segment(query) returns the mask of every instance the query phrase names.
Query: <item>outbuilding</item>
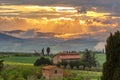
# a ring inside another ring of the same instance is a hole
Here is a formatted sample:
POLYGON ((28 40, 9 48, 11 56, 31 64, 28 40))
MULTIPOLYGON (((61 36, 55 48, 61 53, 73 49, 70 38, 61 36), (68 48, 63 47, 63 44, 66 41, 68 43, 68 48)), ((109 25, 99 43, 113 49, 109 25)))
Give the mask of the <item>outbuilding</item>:
POLYGON ((75 52, 61 52, 53 56, 52 60, 54 64, 57 64, 63 61, 69 61, 67 62, 74 61, 80 60, 80 56, 79 53, 75 52))
POLYGON ((53 79, 61 80, 63 77, 63 69, 57 67, 55 66, 50 65, 42 67, 42 76, 46 77, 44 78, 48 80, 53 79))

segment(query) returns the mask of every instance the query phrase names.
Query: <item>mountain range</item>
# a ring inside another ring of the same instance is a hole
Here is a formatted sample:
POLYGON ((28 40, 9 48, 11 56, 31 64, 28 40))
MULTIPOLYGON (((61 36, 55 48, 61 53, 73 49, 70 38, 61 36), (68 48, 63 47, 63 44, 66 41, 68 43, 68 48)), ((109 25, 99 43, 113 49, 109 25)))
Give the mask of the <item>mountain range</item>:
MULTIPOLYGON (((10 35, 12 33, 13 35, 13 32, 9 33, 10 32, 0 32, 0 50, 1 52, 5 51, 14 52, 33 52, 35 50, 41 52, 41 49, 44 48, 50 47, 51 48, 51 52, 54 53, 56 53, 60 51, 77 51, 84 50, 86 48, 90 49, 94 49, 94 45, 95 47, 99 41, 95 39, 89 38, 84 38, 70 39, 66 40, 59 38, 51 37, 49 38, 43 37, 23 38, 17 37, 10 35)), ((23 32, 25 31, 19 31, 19 33, 15 31, 14 32, 18 34, 23 32)))

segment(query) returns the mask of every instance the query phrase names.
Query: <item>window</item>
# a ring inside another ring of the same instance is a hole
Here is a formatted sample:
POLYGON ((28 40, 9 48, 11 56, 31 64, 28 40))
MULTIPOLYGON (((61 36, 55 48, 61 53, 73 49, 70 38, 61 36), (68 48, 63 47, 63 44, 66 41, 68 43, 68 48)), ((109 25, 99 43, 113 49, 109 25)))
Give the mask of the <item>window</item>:
POLYGON ((57 70, 56 69, 54 73, 57 74, 57 70))

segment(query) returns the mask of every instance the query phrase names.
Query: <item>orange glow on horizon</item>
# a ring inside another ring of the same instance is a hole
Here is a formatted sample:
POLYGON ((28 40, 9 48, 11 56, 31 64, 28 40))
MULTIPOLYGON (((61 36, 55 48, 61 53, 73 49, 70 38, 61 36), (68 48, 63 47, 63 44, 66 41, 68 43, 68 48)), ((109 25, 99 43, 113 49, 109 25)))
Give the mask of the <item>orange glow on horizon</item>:
POLYGON ((73 7, 69 7, 51 6, 47 6, 29 5, 8 5, 4 6, 5 5, 1 6, 0 7, 4 9, 0 10, 0 15, 1 13, 0 19, 1 23, 0 23, 2 27, 0 30, 20 30, 27 30, 25 31, 32 29, 37 29, 38 32, 43 32, 47 33, 48 32, 57 33, 61 33, 61 35, 56 34, 56 35, 53 36, 55 37, 67 39, 72 38, 76 38, 81 37, 80 35, 88 34, 97 32, 101 32, 101 33, 106 31, 106 30, 110 28, 111 29, 116 28, 119 24, 116 22, 110 20, 113 19, 117 19, 115 18, 109 18, 105 15, 110 15, 110 13, 102 13, 94 11, 86 11, 86 13, 82 13, 78 12, 77 8, 73 7), (107 23, 108 21, 112 21, 108 23, 107 23), (5 16, 2 16, 3 15, 5 16), (63 33, 65 34, 62 34, 63 33))

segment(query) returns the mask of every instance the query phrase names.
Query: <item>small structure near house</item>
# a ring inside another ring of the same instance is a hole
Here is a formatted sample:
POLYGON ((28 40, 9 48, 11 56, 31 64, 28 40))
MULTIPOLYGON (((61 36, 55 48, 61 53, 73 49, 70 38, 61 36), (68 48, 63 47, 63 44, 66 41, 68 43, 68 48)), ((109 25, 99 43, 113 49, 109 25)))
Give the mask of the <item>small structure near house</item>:
POLYGON ((63 61, 69 61, 67 62, 71 61, 75 61, 80 60, 80 56, 79 53, 75 52, 61 52, 53 56, 53 60, 52 58, 54 64, 57 64, 63 61))
POLYGON ((55 66, 49 65, 50 66, 46 66, 42 67, 42 74, 45 78, 45 79, 49 80, 50 79, 55 79, 59 80, 63 78, 63 69, 59 68, 55 66))

